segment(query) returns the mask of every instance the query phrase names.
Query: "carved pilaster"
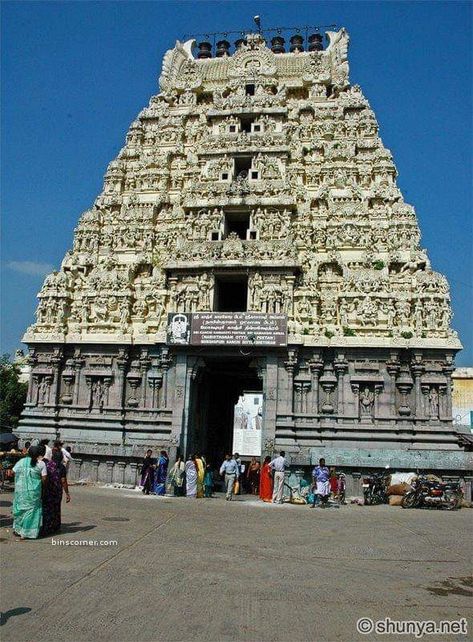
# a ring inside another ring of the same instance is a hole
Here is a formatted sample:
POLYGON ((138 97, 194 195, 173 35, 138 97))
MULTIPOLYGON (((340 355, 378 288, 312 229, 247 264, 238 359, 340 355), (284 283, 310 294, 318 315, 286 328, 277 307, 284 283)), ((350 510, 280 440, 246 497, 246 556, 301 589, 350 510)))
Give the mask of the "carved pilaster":
MULTIPOLYGON (((390 360, 386 364, 386 369, 391 379, 390 386, 391 395, 390 396, 390 412, 392 417, 395 417, 397 413, 396 402, 396 381, 398 374, 400 370, 400 364, 398 360, 397 354, 392 354, 390 360)), ((403 405, 401 402, 401 406, 403 405)))
POLYGON ((338 415, 344 415, 344 376, 348 369, 348 361, 345 359, 343 354, 340 354, 334 362, 334 368, 336 373, 337 379, 337 411, 338 415))
POLYGON ((317 414, 319 411, 319 378, 323 367, 323 363, 319 358, 315 358, 309 361, 309 366, 311 374, 311 410, 312 414, 317 414))
POLYGON ((298 363, 297 356, 297 350, 291 348, 288 352, 288 359, 284 363, 285 368, 287 373, 287 393, 286 409, 289 414, 293 411, 293 397, 294 375, 295 369, 298 363))
POLYGON ((321 412, 325 414, 333 414, 334 410, 333 399, 333 394, 337 383, 337 379, 334 373, 332 364, 325 364, 324 372, 320 379, 320 384, 324 393, 324 397, 321 408, 321 412))
POLYGON ((60 376, 60 366, 62 359, 62 348, 55 348, 52 356, 50 362, 53 370, 53 374, 52 378, 50 382, 50 389, 48 403, 52 405, 56 408, 59 400, 60 376))
POLYGON ((125 375, 128 362, 128 351, 124 348, 120 348, 119 353, 116 360, 117 369, 118 373, 117 380, 117 384, 118 404, 121 409, 124 409, 125 403, 125 395, 126 379, 125 375))
POLYGON ((424 418, 425 415, 423 409, 423 394, 421 388, 421 378, 423 371, 424 373, 425 368, 422 362, 422 357, 417 354, 411 365, 411 370, 414 380, 415 406, 415 414, 416 418, 424 418))
POLYGON ((170 367, 172 363, 172 358, 169 352, 168 348, 163 348, 161 354, 160 360, 160 364, 162 371, 162 405, 166 408, 168 405, 168 372, 170 367))
POLYGON ((411 409, 409 401, 409 395, 413 387, 414 383, 408 371, 404 369, 399 377, 396 382, 397 388, 400 394, 400 404, 398 410, 399 415, 404 416, 409 416, 411 413, 411 409))

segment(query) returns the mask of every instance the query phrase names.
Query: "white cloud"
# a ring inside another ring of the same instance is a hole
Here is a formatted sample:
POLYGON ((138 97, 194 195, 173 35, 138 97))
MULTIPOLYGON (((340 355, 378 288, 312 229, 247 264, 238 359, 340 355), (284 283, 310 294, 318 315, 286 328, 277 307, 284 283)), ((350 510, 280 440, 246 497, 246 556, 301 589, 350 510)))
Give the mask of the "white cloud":
POLYGON ((7 263, 7 267, 12 270, 22 273, 34 276, 44 276, 54 270, 53 266, 49 264, 29 261, 11 261, 7 263))

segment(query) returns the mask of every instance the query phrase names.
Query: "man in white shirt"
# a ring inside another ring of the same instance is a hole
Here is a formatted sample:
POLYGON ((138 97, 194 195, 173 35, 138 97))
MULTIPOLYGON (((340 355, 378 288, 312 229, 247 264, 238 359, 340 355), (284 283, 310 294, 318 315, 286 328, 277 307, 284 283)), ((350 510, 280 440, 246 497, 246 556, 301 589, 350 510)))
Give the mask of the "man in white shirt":
POLYGON ((226 491, 226 500, 231 501, 232 499, 234 487, 235 482, 239 479, 239 467, 237 461, 229 454, 227 454, 223 463, 220 468, 220 475, 224 475, 226 491))
POLYGON ((283 502, 284 479, 285 475, 285 470, 288 466, 287 462, 285 458, 285 451, 280 451, 280 455, 271 461, 270 466, 274 473, 274 480, 272 502, 282 504, 283 502))
POLYGON ((66 469, 66 472, 68 472, 70 463, 72 460, 72 456, 63 446, 63 442, 58 440, 54 442, 54 447, 61 450, 63 458, 63 462, 62 462, 66 469))
POLYGON ((44 458, 50 461, 52 460, 52 449, 49 445, 49 439, 42 439, 40 442, 40 447, 42 444, 45 448, 45 453, 44 458))

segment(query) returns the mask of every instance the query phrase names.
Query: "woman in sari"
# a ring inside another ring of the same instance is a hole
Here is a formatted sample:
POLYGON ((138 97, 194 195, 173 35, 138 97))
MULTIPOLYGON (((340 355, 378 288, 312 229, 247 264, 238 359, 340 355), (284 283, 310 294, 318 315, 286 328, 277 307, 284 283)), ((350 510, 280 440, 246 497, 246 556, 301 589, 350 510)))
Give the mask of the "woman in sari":
POLYGON ((194 458, 194 462, 196 467, 197 475, 197 498, 204 498, 204 486, 205 468, 205 464, 203 459, 198 453, 194 458))
POLYGON ((43 497, 42 505, 43 511, 43 523, 41 531, 41 535, 48 535, 56 533, 60 530, 61 524, 61 505, 63 490, 65 492, 67 504, 71 499, 69 493, 66 474, 66 469, 63 463, 63 456, 62 451, 58 448, 53 448, 52 453, 52 459, 46 462, 48 481, 43 497))
POLYGON ((141 482, 142 490, 143 494, 149 495, 154 487, 155 475, 156 463, 156 459, 152 457, 152 450, 148 449, 142 463, 141 472, 141 482))
POLYGON ((173 487, 175 496, 181 496, 184 494, 184 490, 183 486, 184 482, 185 464, 181 456, 179 456, 171 470, 170 475, 170 481, 173 487))
POLYGON ((266 456, 262 467, 260 472, 259 495, 262 500, 266 502, 272 502, 273 485, 273 481, 270 463, 271 461, 271 456, 266 456))
POLYGON ((251 461, 248 467, 247 475, 247 479, 250 492, 254 495, 258 495, 259 488, 260 474, 260 464, 255 457, 252 457, 251 461))
POLYGON ((186 496, 189 497, 195 498, 197 494, 197 469, 193 457, 190 455, 185 465, 186 483, 186 496))
POLYGON ((165 495, 166 487, 166 482, 169 459, 165 450, 160 451, 160 456, 158 460, 157 467, 155 475, 155 494, 161 496, 165 495))
POLYGON ((35 446, 29 448, 28 455, 17 462, 13 469, 15 480, 14 498, 12 510, 13 520, 13 533, 23 539, 33 539, 38 537, 42 523, 42 492, 47 483, 47 473, 46 466, 42 459, 45 453, 45 447, 35 446))

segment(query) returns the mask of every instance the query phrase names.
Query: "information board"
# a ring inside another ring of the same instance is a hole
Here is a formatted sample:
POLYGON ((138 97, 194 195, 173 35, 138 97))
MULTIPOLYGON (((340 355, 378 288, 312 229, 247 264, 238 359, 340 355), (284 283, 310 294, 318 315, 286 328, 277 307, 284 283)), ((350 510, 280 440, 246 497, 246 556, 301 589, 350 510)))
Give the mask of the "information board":
POLYGON ((238 402, 234 408, 234 424, 232 453, 238 452, 239 455, 261 457, 262 442, 263 400, 263 394, 260 392, 250 392, 246 391, 239 398, 238 402))
POLYGON ((201 313, 170 313, 168 316, 167 343, 174 345, 191 345, 202 346, 206 345, 237 346, 287 346, 287 316, 283 314, 269 314, 246 312, 203 312, 201 313))

